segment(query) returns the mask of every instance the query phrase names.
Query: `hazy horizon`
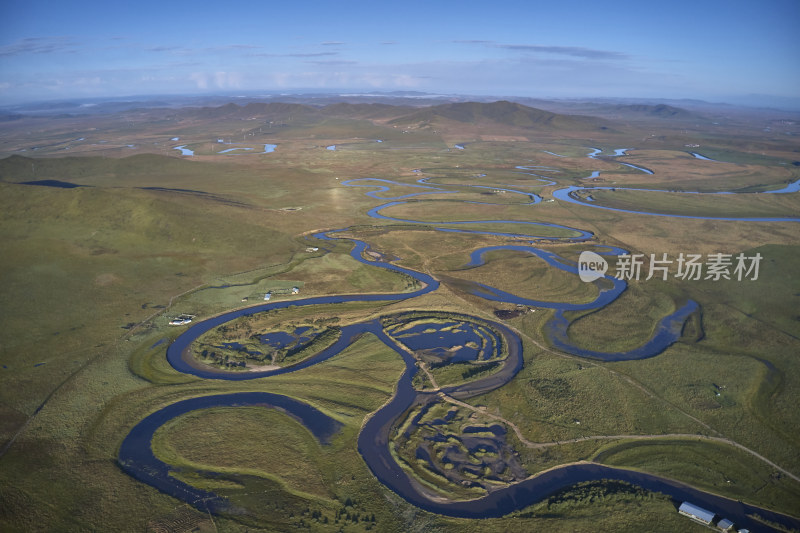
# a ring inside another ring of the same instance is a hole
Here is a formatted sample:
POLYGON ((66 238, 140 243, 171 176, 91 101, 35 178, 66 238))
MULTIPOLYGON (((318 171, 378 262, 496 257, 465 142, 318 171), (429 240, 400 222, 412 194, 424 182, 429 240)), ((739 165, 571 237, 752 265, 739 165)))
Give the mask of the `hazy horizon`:
POLYGON ((792 24, 800 18, 800 4, 791 0, 773 0, 755 5, 736 5, 716 0, 701 3, 673 2, 663 11, 646 10, 638 3, 623 1, 601 7, 583 0, 544 6, 506 0, 488 5, 471 1, 445 5, 405 2, 402 8, 358 1, 340 8, 306 2, 228 7, 204 1, 167 7, 149 0, 131 5, 110 6, 92 0, 61 5, 35 0, 0 6, 0 105, 64 99, 134 97, 140 95, 208 95, 220 93, 321 91, 417 91, 431 93, 557 98, 693 99, 752 106, 800 108, 800 47, 792 24))

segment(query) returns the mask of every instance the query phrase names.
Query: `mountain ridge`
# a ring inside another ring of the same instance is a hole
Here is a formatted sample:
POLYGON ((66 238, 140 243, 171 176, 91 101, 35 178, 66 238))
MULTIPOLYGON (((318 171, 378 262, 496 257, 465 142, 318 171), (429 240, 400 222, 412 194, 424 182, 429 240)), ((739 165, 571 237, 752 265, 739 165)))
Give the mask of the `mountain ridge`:
POLYGON ((498 124, 527 129, 552 129, 607 128, 606 121, 599 118, 581 115, 569 115, 556 113, 505 100, 489 103, 471 102, 444 104, 427 107, 390 121, 392 125, 430 124, 446 120, 464 123, 471 123, 475 124, 492 122, 498 124))

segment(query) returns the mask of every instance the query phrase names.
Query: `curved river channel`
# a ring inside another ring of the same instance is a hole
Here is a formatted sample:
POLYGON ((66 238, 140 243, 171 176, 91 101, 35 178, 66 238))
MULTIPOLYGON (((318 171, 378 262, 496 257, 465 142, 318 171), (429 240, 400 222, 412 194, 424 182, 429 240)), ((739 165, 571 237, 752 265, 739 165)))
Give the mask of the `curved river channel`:
MULTIPOLYGON (((789 528, 800 529, 800 520, 706 492, 667 478, 593 463, 570 464, 491 490, 485 496, 467 501, 447 501, 433 496, 411 475, 397 464, 390 450, 389 439, 411 408, 430 406, 442 400, 440 393, 460 401, 498 388, 509 382, 523 366, 522 342, 516 333, 502 324, 465 314, 458 318, 476 331, 481 331, 496 355, 502 353, 500 369, 487 376, 458 386, 444 387, 436 392, 416 390, 411 381, 418 370, 417 361, 379 319, 343 326, 336 342, 314 355, 294 365, 266 371, 243 372, 227 371, 202 364, 191 355, 191 345, 201 335, 236 318, 276 309, 336 303, 405 300, 436 290, 440 283, 432 276, 395 265, 387 261, 365 259, 370 245, 360 240, 336 236, 348 228, 318 233, 313 237, 324 242, 343 239, 353 242, 352 257, 364 264, 401 273, 415 279, 419 288, 414 292, 328 296, 274 302, 229 312, 192 325, 167 348, 167 360, 176 370, 206 379, 247 380, 300 371, 337 355, 363 334, 373 334, 402 358, 406 365, 391 400, 366 420, 358 437, 358 450, 376 479, 409 502, 432 513, 457 517, 474 518, 499 517, 524 508, 578 482, 605 480, 625 481, 652 491, 664 493, 678 502, 688 500, 755 531, 764 531, 765 525, 752 519, 753 514, 789 528)), ((132 429, 120 447, 118 461, 124 472, 204 511, 223 512, 230 509, 226 498, 192 486, 171 475, 172 468, 154 455, 151 446, 153 435, 165 423, 188 412, 220 406, 260 406, 281 410, 307 427, 321 444, 326 444, 342 427, 339 422, 303 401, 278 394, 262 392, 208 395, 179 401, 147 416, 132 429)), ((422 178, 412 185, 388 180, 366 179, 344 181, 345 186, 370 188, 366 195, 387 202, 367 212, 374 219, 433 226, 439 231, 501 236, 514 239, 517 243, 475 249, 467 266, 479 266, 485 254, 499 249, 531 253, 555 268, 578 275, 575 262, 535 246, 538 241, 583 242, 592 238, 592 232, 548 223, 509 220, 436 222, 392 218, 380 212, 420 196, 452 192, 444 185, 435 187, 422 178), (531 234, 493 232, 463 229, 466 224, 525 225, 531 228, 531 234), (399 196, 381 196, 392 191, 391 185, 416 190, 399 196), (570 235, 563 237, 548 236, 553 228, 570 235), (535 235, 536 228, 546 229, 543 235, 535 235)), ((686 319, 700 307, 690 300, 660 321, 649 341, 628 352, 607 353, 583 349, 571 343, 567 332, 570 324, 564 311, 600 309, 617 299, 626 288, 626 282, 607 275, 596 281, 597 297, 589 303, 575 304, 531 300, 482 284, 471 284, 471 293, 488 300, 554 309, 554 315, 544 328, 549 341, 559 350, 583 357, 609 361, 630 360, 656 356, 679 339, 686 319)), ((625 250, 586 243, 601 255, 619 255, 625 250)), ((540 196, 513 189, 502 189, 509 193, 524 195, 532 206, 542 201, 540 196)), ((419 335, 415 349, 436 348, 436 342, 419 335)), ((575 200, 570 187, 554 191, 555 198, 575 200)), ((520 171, 541 171, 544 167, 518 167, 520 171)), ((555 184, 542 176, 544 186, 555 184)), ((404 315, 388 315, 401 321, 404 315)))

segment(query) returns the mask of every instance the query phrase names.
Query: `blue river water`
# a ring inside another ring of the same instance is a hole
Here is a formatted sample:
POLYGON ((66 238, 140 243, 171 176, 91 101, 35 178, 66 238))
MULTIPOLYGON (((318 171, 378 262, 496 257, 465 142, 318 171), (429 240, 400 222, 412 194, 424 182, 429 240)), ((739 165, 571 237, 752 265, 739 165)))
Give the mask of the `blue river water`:
MULTIPOLYGON (((472 294, 488 300, 565 311, 573 311, 598 309, 607 305, 615 300, 627 288, 627 283, 615 277, 606 275, 600 280, 593 282, 598 288, 598 295, 595 300, 583 304, 543 301, 527 299, 484 284, 473 283, 472 294)), ((465 266, 470 267, 483 265, 483 256, 488 252, 500 250, 520 251, 529 253, 542 259, 555 268, 578 275, 578 268, 575 262, 567 260, 552 252, 531 246, 519 245, 500 245, 478 249, 472 252, 470 260, 465 266)), ((575 355, 582 355, 579 348, 570 346, 565 342, 560 348, 575 355)), ((568 324, 559 323, 558 328, 563 334, 561 338, 565 338, 568 324)), ((615 252, 625 252, 620 249, 614 249, 615 252)))
POLYGON ((697 159, 703 160, 706 161, 718 162, 718 161, 707 157, 695 152, 687 152, 691 155, 697 159))
MULTIPOLYGON (((649 169, 629 163, 620 161, 619 164, 635 169, 650 175, 655 173, 649 169)), ((614 153, 608 157, 618 157, 627 155, 627 152, 631 150, 630 148, 623 148, 621 149, 614 149, 614 153)), ((586 156, 593 159, 598 159, 603 150, 596 148, 591 148, 592 152, 591 152, 586 156)), ((597 177, 594 172, 591 177, 597 177)), ((599 172, 595 171, 598 176, 599 172)))
MULTIPOLYGON (((798 222, 800 218, 792 217, 708 217, 700 215, 680 215, 643 211, 621 209, 598 204, 593 200, 581 200, 575 193, 584 191, 599 190, 625 190, 657 193, 662 192, 670 192, 684 194, 779 194, 800 192, 800 178, 780 189, 766 191, 759 193, 738 193, 730 191, 716 192, 682 191, 671 191, 655 189, 643 189, 619 187, 600 187, 570 186, 556 190, 552 192, 553 198, 563 201, 584 206, 612 211, 635 214, 686 219, 755 222, 798 222)), ((596 159, 603 150, 593 147, 587 157, 596 159)), ((621 163, 645 172, 649 174, 653 174, 651 170, 626 163, 621 163)), ((716 161, 693 152, 688 152, 699 160, 716 161)), ((630 149, 616 149, 614 156, 624 155, 630 149)), ((594 171, 587 179, 599 177, 600 171, 594 171)))
POLYGON ((180 151, 182 155, 192 156, 194 155, 194 151, 190 149, 185 148, 186 146, 187 145, 182 145, 174 148, 175 150, 179 150, 180 151))
MULTIPOLYGON (((438 231, 478 234, 533 240, 547 239, 552 238, 545 235, 509 233, 475 230, 465 230, 453 228, 445 228, 440 226, 486 224, 526 225, 533 227, 564 229, 577 235, 565 239, 570 242, 578 242, 587 240, 594 236, 591 232, 556 224, 540 222, 500 219, 502 220, 458 221, 424 221, 396 218, 381 214, 380 211, 395 206, 407 204, 403 201, 392 201, 370 209, 367 213, 370 217, 381 220, 414 224, 420 224, 437 226, 438 231)), ((403 197, 416 196, 427 193, 414 193, 403 197)), ((534 199, 533 203, 538 203, 542 199, 537 196, 538 200, 534 199)))
POLYGON ((624 162, 620 162, 620 164, 643 172, 647 174, 652 175, 654 174, 654 172, 644 167, 639 166, 629 163, 624 162))
POLYGON ((280 410, 290 415, 308 428, 320 443, 325 444, 338 432, 342 424, 306 403, 281 395, 263 392, 246 392, 196 397, 174 403, 151 414, 139 422, 122 442, 118 455, 118 462, 123 470, 135 478, 191 504, 199 508, 213 512, 224 512, 228 507, 225 499, 211 492, 199 489, 181 481, 170 474, 173 470, 171 466, 158 459, 153 453, 151 443, 154 435, 157 430, 172 419, 190 412, 214 407, 233 406, 261 406, 280 410))
MULTIPOLYGON (((471 518, 499 517, 539 501, 560 490, 583 481, 620 480, 669 495, 677 501, 690 500, 755 531, 765 528, 750 517, 755 514, 788 527, 800 528, 797 519, 707 493, 678 482, 648 474, 590 463, 561 466, 523 481, 498 488, 483 497, 468 501, 448 501, 430 498, 396 462, 389 448, 389 435, 411 406, 441 401, 436 393, 415 390, 411 382, 418 369, 414 357, 398 345, 398 341, 412 345, 414 349, 437 351, 452 343, 441 334, 422 335, 414 329, 392 339, 378 319, 341 327, 339 338, 329 347, 295 365, 261 372, 228 371, 203 365, 189 354, 190 345, 202 334, 238 317, 275 309, 352 302, 383 302, 410 299, 438 289, 439 282, 429 275, 382 260, 366 260, 364 253, 370 246, 361 240, 336 236, 349 228, 314 233, 313 238, 323 241, 346 240, 354 243, 350 255, 361 263, 408 275, 420 284, 416 291, 404 293, 340 295, 278 301, 226 313, 192 325, 167 348, 167 360, 176 370, 206 379, 247 380, 300 371, 337 355, 362 334, 371 333, 396 352, 406 364, 391 400, 366 420, 358 436, 358 450, 373 474, 388 488, 419 508, 443 515, 471 518)), ((328 443, 342 425, 305 402, 281 395, 266 393, 240 393, 199 397, 177 402, 147 416, 130 431, 119 451, 119 465, 130 475, 203 510, 225 512, 228 508, 224 498, 181 482, 170 475, 171 468, 153 455, 150 443, 156 430, 171 419, 191 411, 223 405, 261 405, 282 410, 308 427, 320 443, 328 443)), ((472 293, 484 299, 554 309, 554 317, 545 324, 544 333, 555 348, 578 356, 609 361, 630 360, 656 356, 679 339, 686 319, 700 308, 696 302, 689 301, 659 321, 651 338, 639 347, 625 352, 602 352, 576 347, 567 336, 570 324, 564 311, 599 309, 615 300, 627 288, 626 282, 608 275, 594 282, 598 296, 590 302, 575 304, 529 300, 487 285, 472 284, 472 293)), ((394 200, 368 210, 368 215, 376 220, 431 225, 438 231, 503 236, 533 243, 544 237, 456 228, 448 226, 475 224, 514 224, 570 230, 574 236, 546 239, 567 242, 584 242, 594 235, 589 231, 543 222, 508 220, 433 222, 392 218, 379 212, 414 197, 451 192, 445 188, 428 185, 421 177, 417 185, 377 179, 343 181, 344 186, 371 188, 365 195, 380 200, 394 200), (393 186, 415 188, 419 191, 389 197, 393 186)), ((473 333, 489 327, 496 343, 506 345, 508 354, 499 372, 465 384, 442 389, 444 393, 462 400, 506 385, 523 368, 522 344, 518 335, 502 324, 464 315, 465 326, 454 343, 478 342, 473 333)), ((506 244, 475 249, 465 267, 479 267, 488 252, 505 250, 532 253, 551 266, 578 276, 576 263, 555 253, 526 244, 506 244)), ((569 193, 592 188, 568 187, 554 192, 554 197, 583 205, 569 193)), ((626 251, 614 246, 592 245, 599 255, 618 255, 626 251)), ((800 181, 774 192, 797 192, 800 181)), ((536 205, 542 199, 538 196, 526 205, 536 205)), ((502 189, 512 193, 529 194, 515 189, 502 189)), ((595 149, 589 156, 597 156, 602 150, 595 149)), ((284 340, 293 342, 295 337, 288 334, 284 340)), ((733 219, 738 220, 787 220, 783 219, 733 219)), ((465 359, 475 356, 472 352, 465 352, 465 359)), ((623 155, 626 150, 617 150, 615 155, 623 155)), ((521 170, 531 170, 535 167, 517 167, 521 170)))
MULTIPOLYGON (((574 193, 581 191, 604 190, 627 190, 651 192, 669 192, 649 189, 633 189, 605 187, 587 187, 569 186, 552 192, 553 197, 559 200, 571 203, 594 208, 626 213, 673 218, 707 220, 730 221, 759 222, 800 222, 800 217, 712 217, 697 215, 681 215, 622 209, 601 205, 594 202, 581 201, 574 193)), ((800 188, 800 179, 782 189, 774 191, 767 191, 763 193, 743 193, 721 192, 704 193, 696 192, 680 192, 684 194, 758 194, 798 192, 800 188)))
POLYGON ((563 313, 564 309, 558 309, 553 319, 545 325, 545 333, 555 348, 583 357, 598 359, 605 361, 623 361, 643 359, 653 357, 661 353, 679 338, 684 325, 688 317, 694 312, 699 309, 699 305, 694 301, 690 300, 676 311, 662 318, 657 325, 654 333, 646 343, 633 349, 623 352, 602 352, 577 347, 568 339, 568 330, 570 323, 563 313))

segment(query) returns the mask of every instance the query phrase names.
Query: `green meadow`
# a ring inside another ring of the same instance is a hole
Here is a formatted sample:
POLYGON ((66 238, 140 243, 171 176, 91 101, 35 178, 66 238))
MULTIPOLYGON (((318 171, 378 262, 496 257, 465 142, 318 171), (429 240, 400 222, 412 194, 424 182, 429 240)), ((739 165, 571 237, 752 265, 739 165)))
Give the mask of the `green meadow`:
POLYGON ((796 217, 800 214, 796 201, 781 195, 748 194, 744 195, 702 195, 671 193, 662 193, 616 190, 595 190, 585 192, 596 202, 605 206, 621 209, 679 215, 718 217, 768 217, 773 218, 788 217, 796 217))
MULTIPOLYGON (((492 531, 704 531, 680 515, 668 497, 606 480, 569 487, 500 519, 458 520, 425 512, 402 500, 371 475, 355 443, 364 422, 391 398, 405 366, 397 352, 365 333, 342 353, 302 371, 246 381, 205 380, 177 372, 166 360, 166 347, 187 327, 168 325, 179 314, 193 315, 196 321, 269 301, 289 301, 324 295, 413 292, 421 285, 406 275, 368 265, 351 257, 351 236, 370 244, 365 260, 383 260, 431 275, 442 283, 436 291, 412 299, 294 307, 247 317, 210 332, 200 343, 251 342, 259 334, 311 326, 320 332, 397 313, 468 315, 503 322, 522 336, 524 366, 508 384, 455 404, 439 402, 424 421, 459 411, 443 430, 456 436, 467 424, 498 424, 506 429, 507 462, 529 476, 570 462, 589 461, 654 473, 721 495, 792 515, 800 508, 799 424, 800 238, 796 222, 752 223, 667 218, 608 211, 552 200, 552 190, 569 185, 709 191, 765 191, 798 179, 795 141, 710 127, 698 152, 719 162, 702 161, 687 154, 682 126, 652 119, 601 130, 595 121, 568 117, 544 127, 529 110, 505 119, 490 106, 444 117, 426 109, 342 105, 333 109, 287 104, 287 108, 209 108, 179 111, 167 119, 153 110, 129 128, 106 116, 57 120, 28 118, 0 123, 0 274, 0 529, 12 531, 492 531), (634 280, 617 300, 599 310, 568 313, 570 342, 596 351, 626 351, 647 342, 660 319, 691 299, 700 303, 675 344, 651 359, 607 363, 559 352, 543 332, 554 311, 485 300, 470 293, 475 282, 544 302, 590 303, 603 290, 524 252, 503 250, 486 253, 482 266, 466 266, 475 248, 529 242, 503 236, 436 231, 437 227, 539 236, 541 247, 570 260, 596 245, 618 246, 637 254, 741 253, 763 255, 758 280, 634 280), (120 445, 132 427, 149 414, 185 398, 244 391, 281 393, 314 406, 343 425, 329 444, 320 444, 299 422, 283 412, 258 406, 203 409, 176 418, 158 429, 151 446, 179 480, 230 498, 235 512, 210 516, 129 476, 116 464, 120 445), (409 222, 371 218, 366 211, 399 196, 424 192, 416 181, 422 177, 448 193, 415 196, 380 213, 409 222), (663 133, 621 158, 588 159, 590 148, 638 146, 654 127, 663 133), (364 177, 400 182, 373 198, 364 194, 388 183, 376 181, 349 188, 341 182, 364 177), (569 227, 594 232, 587 245, 558 242, 578 234, 569 227), (24 184, 51 179, 78 185, 72 188, 24 184), (316 232, 343 228, 331 241, 314 238, 316 232), (618 164, 622 161, 652 169, 652 176, 618 164), (257 154, 266 142, 278 146, 273 153, 257 154), (63 148, 85 131, 86 143, 63 148), (195 151, 195 156, 180 156, 178 143, 195 151), (218 152, 230 147, 253 147, 252 151, 218 152), (595 170, 603 171, 596 182, 584 179, 595 170), (545 175, 554 186, 524 172, 545 175), (529 193, 544 199, 532 206, 529 193), (25 151, 36 140, 42 150, 25 151)), ((798 194, 697 195, 615 190, 590 192, 597 204, 636 211, 726 217, 799 217, 798 194)), ((415 455, 426 434, 420 430, 390 443, 400 465, 439 498, 465 499, 484 493, 433 470, 415 455)), ((505 354, 482 364, 429 365, 414 378, 417 389, 471 382, 494 374, 505 354)), ((332 333, 320 341, 278 363, 292 364, 333 343, 332 333)), ((495 459, 489 452, 462 450, 474 464, 495 459)))

